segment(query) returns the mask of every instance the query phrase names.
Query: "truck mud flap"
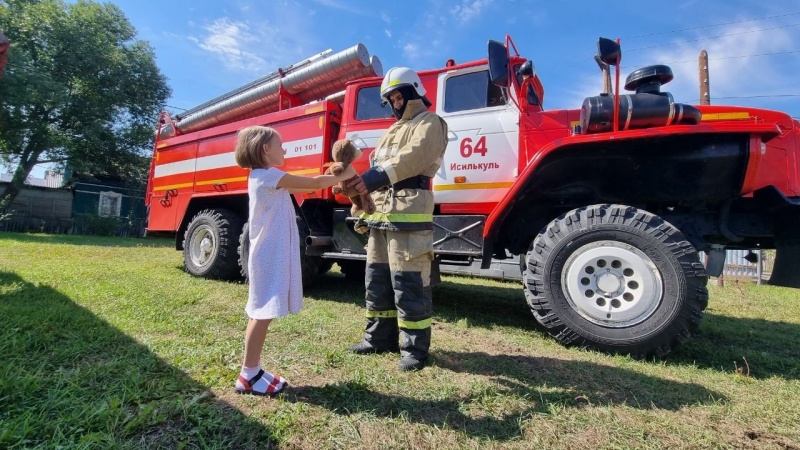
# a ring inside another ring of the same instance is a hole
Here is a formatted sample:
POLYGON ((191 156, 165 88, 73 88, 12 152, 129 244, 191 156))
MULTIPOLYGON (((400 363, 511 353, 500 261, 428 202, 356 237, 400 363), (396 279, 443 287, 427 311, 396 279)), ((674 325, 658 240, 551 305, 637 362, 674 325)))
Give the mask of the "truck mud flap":
POLYGON ((796 236, 791 239, 780 239, 776 241, 776 255, 773 270, 769 280, 769 284, 779 286, 795 288, 800 288, 800 237, 796 236))
POLYGON ((800 221, 800 198, 788 198, 772 186, 756 192, 754 197, 758 203, 763 205, 773 212, 775 236, 775 243, 776 255, 773 269, 769 280, 769 284, 783 287, 800 288, 800 229, 798 225, 800 221))

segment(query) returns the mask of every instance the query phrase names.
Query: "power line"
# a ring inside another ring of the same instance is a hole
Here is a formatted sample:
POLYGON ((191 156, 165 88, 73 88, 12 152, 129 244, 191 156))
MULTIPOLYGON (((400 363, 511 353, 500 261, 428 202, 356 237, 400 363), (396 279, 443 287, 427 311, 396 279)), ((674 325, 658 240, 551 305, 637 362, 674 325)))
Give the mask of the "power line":
MULTIPOLYGON (((745 58, 767 56, 783 55, 787 54, 800 53, 800 50, 796 50, 794 51, 790 51, 767 53, 744 55, 731 56, 712 58, 707 59, 710 61, 723 60, 730 59, 745 58)), ((699 61, 696 59, 692 60, 678 61, 671 62, 659 63, 660 64, 669 65, 691 63, 696 63, 699 61)), ((621 69, 629 69, 633 67, 639 67, 642 65, 630 64, 632 65, 620 66, 621 69)))
POLYGON ((774 94, 770 95, 763 95, 741 96, 735 96, 713 97, 719 99, 740 99, 763 98, 768 98, 791 97, 800 97, 800 94, 774 94))
POLYGON ((626 39, 635 39, 659 35, 681 32, 722 26, 756 21, 777 18, 786 17, 796 15, 800 15, 800 12, 795 12, 779 15, 767 16, 758 18, 735 21, 717 24, 694 27, 674 30, 647 34, 634 36, 625 38, 626 39))
MULTIPOLYGON (((710 28, 740 23, 753 22, 755 21, 800 15, 799 11, 785 14, 760 17, 761 18, 748 19, 723 23, 688 28, 640 35, 621 39, 621 41, 631 39, 660 35, 693 30, 710 28)), ((643 47, 631 50, 625 50, 627 52, 666 46, 682 43, 687 43, 727 36, 771 30, 796 26, 800 24, 792 24, 783 26, 753 30, 743 32, 726 34, 712 37, 663 44, 647 47, 643 47)), ((574 63, 563 67, 558 70, 564 70, 568 69, 593 58, 593 56, 588 58, 582 58, 574 63)))
POLYGON ((174 109, 178 109, 183 111, 187 111, 188 109, 177 107, 169 105, 164 105, 168 108, 174 109))
MULTIPOLYGON (((800 97, 800 94, 771 94, 769 95, 762 95, 740 96, 712 96, 712 99, 744 99, 767 98, 777 98, 796 97, 800 97)), ((688 102, 684 101, 678 103, 690 103, 699 102, 701 99, 694 99, 688 102)))
POLYGON ((628 50, 626 51, 630 52, 661 47, 685 43, 695 42, 712 39, 743 34, 779 29, 798 26, 800 23, 785 25, 776 27, 766 28, 726 34, 695 39, 682 41, 678 41, 669 43, 637 48, 628 50))

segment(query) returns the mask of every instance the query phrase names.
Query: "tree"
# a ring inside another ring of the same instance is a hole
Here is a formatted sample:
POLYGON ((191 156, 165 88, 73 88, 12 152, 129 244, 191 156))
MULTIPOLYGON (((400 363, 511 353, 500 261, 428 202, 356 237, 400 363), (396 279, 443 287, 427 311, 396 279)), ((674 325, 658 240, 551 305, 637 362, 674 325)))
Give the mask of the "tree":
POLYGON ((135 29, 116 5, 82 0, 68 4, 60 0, 0 0, 0 27, 14 44, 9 50, 6 72, 0 83, 0 158, 8 166, 16 166, 11 184, 0 195, 0 207, 9 206, 36 164, 53 163, 63 169, 67 165, 79 173, 113 175, 133 181, 147 173, 147 152, 151 150, 155 121, 170 94, 165 78, 156 66, 154 52, 147 42, 135 39, 135 29))
POLYGON ((0 78, 3 75, 5 68, 7 57, 7 49, 10 43, 6 36, 0 30, 0 78))

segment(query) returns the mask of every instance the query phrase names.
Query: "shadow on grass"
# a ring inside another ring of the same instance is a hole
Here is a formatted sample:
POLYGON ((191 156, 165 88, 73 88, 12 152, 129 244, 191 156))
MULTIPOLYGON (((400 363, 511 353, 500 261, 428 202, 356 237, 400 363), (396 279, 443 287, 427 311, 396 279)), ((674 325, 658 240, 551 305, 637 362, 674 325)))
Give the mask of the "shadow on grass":
MULTIPOLYGON (((667 364, 689 364, 701 367, 733 372, 738 368, 745 368, 749 365, 751 376, 761 378, 777 376, 789 379, 800 379, 800 325, 759 319, 735 318, 706 313, 699 333, 693 336, 688 343, 678 347, 665 357, 667 364)), ((435 319, 451 322, 466 319, 473 326, 489 328, 496 326, 514 327, 525 330, 535 330, 546 334, 534 319, 526 302, 522 288, 518 282, 493 282, 489 285, 480 285, 480 280, 449 276, 433 289, 435 319)), ((363 283, 347 280, 338 273, 331 273, 317 279, 314 286, 306 291, 315 298, 364 306, 364 292, 363 283)))
POLYGON ((266 448, 276 445, 272 432, 226 403, 211 396, 204 387, 160 359, 146 348, 52 288, 29 283, 14 273, 0 271, 0 383, 0 448, 60 447, 73 448, 179 448, 183 446, 206 448, 266 448))
MULTIPOLYGON (((528 329, 536 328, 536 323, 528 307, 520 284, 512 282, 496 282, 492 285, 481 285, 479 280, 463 277, 448 277, 448 279, 433 287, 433 305, 435 318, 453 323, 466 317, 472 325, 484 327, 501 326, 510 326, 528 329)), ((349 280, 339 273, 332 272, 315 278, 311 285, 304 288, 304 294, 318 299, 365 306, 364 296, 365 292, 364 282, 360 280, 349 280)))
POLYGON ((506 326, 530 330, 538 328, 538 324, 535 320, 527 304, 521 284, 513 281, 495 282, 490 285, 479 284, 482 280, 465 277, 451 277, 434 288, 434 314, 443 320, 454 322, 466 317, 469 321, 470 325, 483 327, 506 326))
POLYGON ((792 323, 733 317, 706 313, 699 332, 691 340, 667 356, 668 364, 685 364, 735 373, 737 367, 754 378, 764 378, 775 376, 790 379, 800 379, 800 325, 792 323))
POLYGON ((348 304, 365 305, 364 297, 365 293, 364 281, 348 279, 341 273, 334 271, 313 278, 312 282, 308 285, 304 285, 304 295, 320 300, 331 301, 348 304))
POLYGON ((159 237, 141 238, 103 236, 70 235, 56 234, 34 234, 11 232, 0 232, 0 240, 8 240, 29 243, 64 244, 67 245, 82 245, 116 247, 174 247, 175 243, 174 239, 159 237))
POLYGON ((646 375, 634 371, 587 362, 525 356, 493 355, 481 352, 462 353, 437 351, 432 356, 434 365, 455 372, 487 376, 494 383, 472 390, 475 392, 444 399, 416 399, 373 392, 367 386, 357 382, 336 383, 320 387, 306 386, 293 387, 284 398, 288 401, 307 403, 324 407, 337 414, 346 415, 364 413, 387 418, 403 417, 410 421, 437 427, 457 429, 472 437, 504 441, 522 437, 521 423, 536 415, 549 415, 561 409, 626 405, 631 408, 647 410, 655 409, 677 411, 686 406, 728 401, 724 395, 697 384, 672 381, 646 375), (497 407, 506 397, 511 405, 527 405, 512 411, 497 407))

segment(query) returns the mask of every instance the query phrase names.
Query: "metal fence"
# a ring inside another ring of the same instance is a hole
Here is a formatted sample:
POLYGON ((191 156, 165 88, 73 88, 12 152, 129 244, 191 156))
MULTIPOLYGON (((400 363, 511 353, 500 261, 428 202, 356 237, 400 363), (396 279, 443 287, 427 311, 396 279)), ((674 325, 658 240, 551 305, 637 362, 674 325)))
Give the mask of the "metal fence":
MULTIPOLYGON (((763 280, 768 279, 774 265, 774 251, 768 251, 757 249, 752 250, 727 250, 725 263, 722 276, 739 279, 749 279, 754 280, 759 283, 763 280)), ((701 261, 705 263, 706 257, 705 252, 700 252, 701 261)))
POLYGON ((69 218, 57 218, 41 217, 25 212, 0 210, 0 231, 29 233, 64 234, 113 236, 128 237, 143 237, 148 220, 142 218, 103 217, 94 215, 75 215, 69 218))

